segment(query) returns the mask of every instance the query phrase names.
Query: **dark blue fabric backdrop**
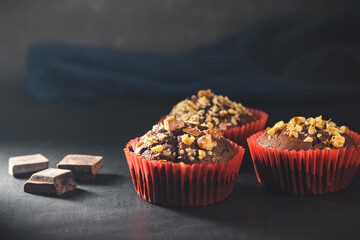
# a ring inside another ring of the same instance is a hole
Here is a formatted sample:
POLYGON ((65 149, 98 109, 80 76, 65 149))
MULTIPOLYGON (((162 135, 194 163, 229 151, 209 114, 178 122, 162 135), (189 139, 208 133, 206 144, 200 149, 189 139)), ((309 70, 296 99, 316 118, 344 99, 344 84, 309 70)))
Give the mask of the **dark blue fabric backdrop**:
POLYGON ((28 73, 26 80, 28 92, 38 100, 46 101, 68 99, 89 99, 107 96, 157 98, 180 97, 187 96, 202 88, 213 88, 215 92, 233 96, 254 97, 269 96, 274 98, 291 97, 295 99, 329 97, 336 96, 340 98, 359 95, 360 85, 360 11, 353 11, 349 13, 330 17, 294 18, 283 18, 256 25, 248 30, 216 44, 173 56, 125 52, 116 50, 108 50, 48 43, 35 46, 29 50, 27 59, 28 73))

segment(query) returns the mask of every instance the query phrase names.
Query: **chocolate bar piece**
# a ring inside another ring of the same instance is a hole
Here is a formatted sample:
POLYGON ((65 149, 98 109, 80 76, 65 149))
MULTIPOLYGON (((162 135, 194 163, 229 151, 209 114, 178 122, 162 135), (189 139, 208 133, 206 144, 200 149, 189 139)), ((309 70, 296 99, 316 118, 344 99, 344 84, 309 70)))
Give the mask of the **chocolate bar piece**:
POLYGON ((33 174, 28 181, 24 184, 24 191, 30 193, 46 193, 60 195, 64 193, 68 192, 76 188, 77 185, 75 180, 74 175, 70 170, 66 170, 53 168, 49 168, 42 171, 33 174))
POLYGON ((70 154, 66 156, 65 156, 63 160, 60 161, 57 165, 58 168, 72 170, 77 180, 87 181, 92 180, 94 179, 96 175, 99 171, 104 165, 102 156, 81 155, 79 154, 70 154))
POLYGON ((9 168, 8 170, 10 175, 17 177, 20 176, 33 173, 44 169, 48 168, 49 162, 47 158, 40 154, 35 154, 33 155, 28 155, 13 157, 9 158, 9 168))

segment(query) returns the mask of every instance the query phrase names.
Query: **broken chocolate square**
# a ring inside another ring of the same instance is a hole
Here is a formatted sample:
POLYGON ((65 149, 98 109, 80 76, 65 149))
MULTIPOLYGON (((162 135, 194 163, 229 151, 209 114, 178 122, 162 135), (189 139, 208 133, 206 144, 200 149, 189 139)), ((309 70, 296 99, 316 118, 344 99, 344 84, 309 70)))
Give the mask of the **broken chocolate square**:
POLYGON ((17 177, 26 175, 48 168, 49 162, 47 158, 40 154, 33 154, 35 155, 30 155, 18 156, 9 158, 9 168, 8 170, 10 175, 17 177))
POLYGON ((81 155, 79 154, 70 154, 66 156, 65 156, 63 160, 60 161, 57 165, 58 168, 71 170, 74 174, 76 179, 79 180, 86 181, 93 180, 99 171, 104 165, 102 156, 81 155))
POLYGON ((60 195, 75 189, 77 185, 73 174, 70 170, 66 170, 53 168, 49 168, 42 171, 33 174, 28 181, 24 184, 24 191, 30 193, 43 193, 60 195))

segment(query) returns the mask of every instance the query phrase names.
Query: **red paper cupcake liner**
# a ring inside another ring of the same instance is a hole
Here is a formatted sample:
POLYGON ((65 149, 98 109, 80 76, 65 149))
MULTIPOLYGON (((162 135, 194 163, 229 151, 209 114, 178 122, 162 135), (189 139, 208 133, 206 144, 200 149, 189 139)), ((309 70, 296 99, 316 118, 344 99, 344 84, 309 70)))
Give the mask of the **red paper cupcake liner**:
POLYGON ((203 206, 219 202, 223 200, 230 195, 234 187, 235 183, 242 161, 244 155, 245 149, 229 141, 238 153, 229 161, 225 162, 193 164, 194 165, 152 160, 146 159, 132 151, 138 142, 139 138, 130 141, 124 150, 133 181, 135 189, 139 196, 151 203, 162 205, 187 206, 203 206))
POLYGON ((262 130, 264 130, 266 123, 268 119, 268 114, 262 111, 250 108, 246 109, 253 115, 256 120, 254 121, 239 127, 221 131, 224 137, 242 146, 245 146, 247 142, 247 138, 253 134, 262 130))
MULTIPOLYGON (((325 149, 321 150, 320 149, 303 151, 271 149, 256 144, 256 140, 264 131, 252 135, 248 139, 248 143, 258 181, 266 186, 284 193, 289 193, 298 195, 315 194, 324 194, 339 191, 347 188, 351 183, 355 175, 360 162, 360 147, 333 149, 329 150, 325 149)), ((360 144, 360 134, 349 130, 347 133, 354 141, 357 146, 360 144)))
MULTIPOLYGON (((246 139, 253 134, 262 130, 264 130, 266 123, 268 119, 268 114, 262 111, 250 108, 247 108, 248 111, 252 113, 252 114, 256 120, 239 127, 221 131, 224 137, 238 144, 238 145, 245 146, 247 142, 246 139)), ((166 116, 165 116, 157 123, 163 123, 163 122, 166 118, 166 116)))

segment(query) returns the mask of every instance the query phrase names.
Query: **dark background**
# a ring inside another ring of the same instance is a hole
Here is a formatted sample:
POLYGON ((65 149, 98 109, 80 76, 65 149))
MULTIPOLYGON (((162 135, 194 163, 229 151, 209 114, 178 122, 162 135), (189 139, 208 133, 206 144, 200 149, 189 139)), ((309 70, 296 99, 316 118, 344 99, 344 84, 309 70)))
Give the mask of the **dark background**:
MULTIPOLYGON (((77 57, 77 46, 88 47, 85 51, 109 49, 120 54, 150 54, 150 59, 154 56, 164 56, 171 61, 181 54, 190 56, 201 48, 214 46, 220 43, 224 50, 231 52, 224 40, 250 32, 263 24, 279 19, 281 24, 291 19, 325 19, 335 15, 346 16, 347 12, 357 9, 357 1, 179 1, 0 1, 0 223, 1 239, 163 239, 219 239, 358 239, 360 232, 359 175, 347 190, 322 196, 300 196, 284 195, 269 190, 257 183, 248 150, 233 193, 227 200, 211 206, 196 208, 177 208, 156 206, 145 202, 135 193, 122 149, 129 140, 144 133, 177 102, 190 92, 195 93, 199 87, 189 87, 170 96, 160 91, 134 91, 130 94, 107 94, 95 85, 94 92, 101 92, 101 97, 76 99, 61 98, 54 101, 39 101, 28 89, 29 75, 27 52, 33 46, 53 42, 76 46, 65 61, 77 57), (26 194, 22 188, 26 179, 16 179, 7 174, 8 157, 42 152, 50 161, 51 168, 67 154, 76 153, 103 155, 105 165, 93 184, 79 184, 78 189, 61 197, 26 194)), ((322 114, 326 118, 332 118, 339 124, 345 124, 355 131, 360 132, 358 73, 359 65, 356 48, 360 43, 354 32, 354 37, 349 35, 346 43, 353 55, 341 66, 351 66, 338 71, 339 76, 318 74, 318 78, 326 91, 316 91, 306 88, 300 91, 295 90, 305 86, 287 79, 285 88, 281 88, 281 81, 271 84, 274 79, 261 78, 261 82, 256 82, 256 78, 233 80, 234 86, 231 97, 247 106, 263 110, 269 113, 269 126, 281 119, 286 120, 296 115, 315 116, 322 114), (242 90, 253 83, 262 89, 254 93, 242 90), (333 85, 329 85, 328 78, 332 79, 333 85)), ((319 27, 309 43, 326 42, 327 37, 320 32, 332 32, 319 27)), ((357 22, 346 20, 346 32, 360 28, 357 22)), ((274 62, 277 58, 262 59, 262 53, 271 49, 266 48, 258 50, 260 59, 267 63, 274 62)), ((305 40, 299 37, 286 46, 297 46, 305 40)), ((220 81, 214 92, 227 93, 220 81)), ((173 79, 168 79, 162 84, 173 86, 173 79)), ((181 77, 180 82, 188 81, 187 77, 181 77)), ((281 71, 272 75, 283 75, 281 71)), ((108 66, 109 62, 105 61, 103 66, 108 66)), ((261 44, 262 38, 256 40, 261 44)))

